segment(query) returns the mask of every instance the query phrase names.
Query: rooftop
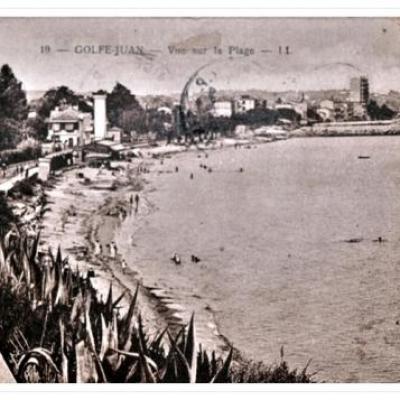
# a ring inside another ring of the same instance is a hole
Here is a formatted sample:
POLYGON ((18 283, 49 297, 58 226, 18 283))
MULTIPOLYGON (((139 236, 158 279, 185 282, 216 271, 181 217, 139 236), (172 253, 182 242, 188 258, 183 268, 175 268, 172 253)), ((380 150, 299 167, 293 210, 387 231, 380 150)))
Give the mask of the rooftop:
POLYGON ((87 113, 83 113, 81 112, 77 109, 71 106, 60 110, 57 106, 52 112, 51 110, 50 116, 48 120, 48 122, 75 122, 81 120, 86 117, 91 117, 91 114, 87 113))

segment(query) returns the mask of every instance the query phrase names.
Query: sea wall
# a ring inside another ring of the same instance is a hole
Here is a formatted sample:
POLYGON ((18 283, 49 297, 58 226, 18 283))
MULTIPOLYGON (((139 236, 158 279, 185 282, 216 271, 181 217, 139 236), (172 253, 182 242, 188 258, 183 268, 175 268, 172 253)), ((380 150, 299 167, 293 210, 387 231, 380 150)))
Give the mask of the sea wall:
POLYGON ((340 122, 318 123, 311 126, 302 128, 294 132, 295 135, 312 136, 368 136, 391 135, 400 135, 400 119, 396 119, 394 120, 372 121, 340 122))

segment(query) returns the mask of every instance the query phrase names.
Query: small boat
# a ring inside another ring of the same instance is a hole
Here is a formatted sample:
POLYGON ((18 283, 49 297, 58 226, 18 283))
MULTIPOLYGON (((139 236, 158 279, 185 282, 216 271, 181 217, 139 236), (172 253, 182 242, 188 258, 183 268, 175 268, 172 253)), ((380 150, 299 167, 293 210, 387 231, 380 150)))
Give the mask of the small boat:
POLYGON ((381 236, 379 237, 378 238, 373 240, 373 242, 382 243, 387 241, 387 240, 383 238, 381 236))
POLYGON ((359 243, 364 240, 363 239, 363 238, 352 238, 344 241, 347 243, 359 243))

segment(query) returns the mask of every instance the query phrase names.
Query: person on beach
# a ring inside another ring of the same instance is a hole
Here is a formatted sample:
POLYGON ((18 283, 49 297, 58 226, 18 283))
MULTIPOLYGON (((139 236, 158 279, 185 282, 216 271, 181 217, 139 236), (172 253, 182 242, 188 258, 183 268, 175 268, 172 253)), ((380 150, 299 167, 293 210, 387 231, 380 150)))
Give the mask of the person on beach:
POLYGON ((115 259, 116 253, 116 247, 113 241, 109 246, 110 254, 110 258, 115 259))
POLYGON ((138 211, 140 198, 138 192, 135 196, 135 212, 137 215, 138 211))
POLYGON ((123 274, 125 274, 127 270, 127 264, 125 259, 122 260, 121 269, 123 274))
POLYGON ((90 267, 88 270, 87 274, 87 278, 95 278, 95 272, 93 267, 90 267))
POLYGON ((175 168, 175 172, 178 172, 179 170, 180 169, 176 166, 175 168))
POLYGON ((101 246, 98 240, 96 239, 94 243, 94 254, 95 256, 99 256, 101 253, 101 249, 100 245, 101 246))
POLYGON ((194 178, 194 174, 192 172, 190 175, 190 179, 193 179, 194 178))

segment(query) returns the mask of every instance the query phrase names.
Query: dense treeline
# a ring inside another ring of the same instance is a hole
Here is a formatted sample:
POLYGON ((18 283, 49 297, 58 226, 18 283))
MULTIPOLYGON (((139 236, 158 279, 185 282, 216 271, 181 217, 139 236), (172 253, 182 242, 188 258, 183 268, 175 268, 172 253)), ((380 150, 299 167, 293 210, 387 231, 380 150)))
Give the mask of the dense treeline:
POLYGON ((25 92, 22 87, 22 83, 17 79, 9 65, 5 64, 0 68, 0 150, 13 148, 23 139, 25 123, 28 113, 28 106, 25 92))

